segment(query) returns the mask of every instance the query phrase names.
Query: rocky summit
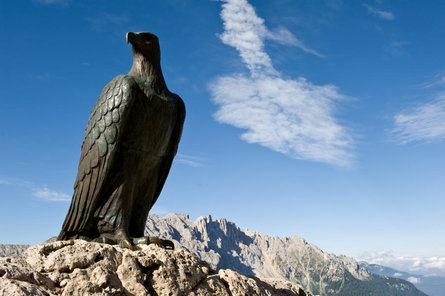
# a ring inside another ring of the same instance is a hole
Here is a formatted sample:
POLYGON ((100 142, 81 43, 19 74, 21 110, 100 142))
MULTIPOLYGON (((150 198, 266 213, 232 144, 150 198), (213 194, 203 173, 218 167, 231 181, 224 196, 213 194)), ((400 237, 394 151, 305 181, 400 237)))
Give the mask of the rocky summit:
POLYGON ((115 246, 78 240, 45 243, 31 247, 20 257, 6 257, 0 258, 0 295, 34 295, 38 296, 59 295, 194 295, 297 295, 310 295, 301 288, 289 282, 275 279, 261 279, 242 275, 230 269, 221 269, 216 271, 204 263, 199 262, 192 254, 184 250, 165 250, 155 245, 141 246, 141 250, 133 251, 115 246))

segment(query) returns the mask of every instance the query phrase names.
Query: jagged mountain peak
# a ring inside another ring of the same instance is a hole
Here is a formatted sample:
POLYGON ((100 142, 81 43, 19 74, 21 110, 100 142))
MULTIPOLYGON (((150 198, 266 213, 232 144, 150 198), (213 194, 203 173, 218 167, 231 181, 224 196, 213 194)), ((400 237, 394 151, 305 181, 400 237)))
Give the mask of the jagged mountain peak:
POLYGON ((328 295, 356 295, 357 290, 365 291, 365 295, 424 295, 408 282, 375 276, 359 265, 355 259, 346 256, 327 253, 299 236, 281 237, 266 235, 254 230, 242 230, 234 223, 223 218, 214 219, 209 215, 199 217, 193 222, 188 215, 176 214, 170 214, 164 217, 153 215, 149 216, 146 227, 146 232, 151 235, 157 235, 174 241, 177 246, 181 247, 194 254, 200 259, 209 263, 212 268, 217 269, 231 268, 243 274, 265 278, 276 278, 285 279, 302 286, 313 294, 328 295))

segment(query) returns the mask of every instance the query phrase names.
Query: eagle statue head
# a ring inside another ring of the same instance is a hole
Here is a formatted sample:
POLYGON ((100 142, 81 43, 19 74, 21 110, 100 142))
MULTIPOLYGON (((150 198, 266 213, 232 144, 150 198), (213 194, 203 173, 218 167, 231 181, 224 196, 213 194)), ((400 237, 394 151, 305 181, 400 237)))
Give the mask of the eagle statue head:
POLYGON ((132 44, 133 54, 139 54, 143 55, 145 59, 149 62, 154 65, 160 65, 160 50, 159 41, 157 36, 149 32, 138 32, 134 33, 129 31, 126 35, 126 42, 132 44))

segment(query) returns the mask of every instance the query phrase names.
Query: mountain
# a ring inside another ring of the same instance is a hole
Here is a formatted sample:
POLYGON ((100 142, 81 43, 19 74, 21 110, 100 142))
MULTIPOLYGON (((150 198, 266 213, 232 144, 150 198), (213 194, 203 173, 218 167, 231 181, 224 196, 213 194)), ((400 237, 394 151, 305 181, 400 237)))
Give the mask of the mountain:
POLYGON ((208 262, 212 268, 217 269, 231 268, 243 274, 265 278, 276 278, 290 281, 301 286, 312 293, 324 296, 338 295, 347 296, 351 295, 406 296, 423 296, 427 295, 416 289, 413 284, 404 280, 372 274, 365 268, 360 266, 353 258, 325 253, 314 245, 297 236, 280 238, 266 235, 254 231, 240 230, 235 224, 224 219, 212 220, 211 216, 200 217, 195 221, 191 221, 187 215, 170 214, 162 218, 156 215, 150 215, 146 225, 146 233, 175 241, 175 245, 189 251, 202 260, 208 262))
POLYGON ((302 289, 288 281, 272 280, 263 280, 253 277, 246 277, 232 270, 226 269, 214 271, 205 264, 201 263, 190 253, 183 250, 165 250, 155 245, 141 246, 139 250, 133 251, 116 246, 79 240, 48 242, 28 248, 21 257, 0 257, 0 295, 34 296, 65 295, 81 296, 92 295, 138 296, 155 295, 161 296, 174 295, 183 295, 196 296, 215 295, 228 296, 232 295, 287 296, 311 296, 302 289))
POLYGON ((402 279, 408 281, 412 283, 420 290, 424 292, 430 296, 445 296, 445 277, 433 276, 416 275, 375 264, 369 264, 365 262, 360 262, 359 264, 370 272, 374 274, 391 277, 402 279))
POLYGON ((30 246, 28 245, 23 245, 5 244, 0 244, 0 257, 13 256, 21 256, 24 251, 30 246))

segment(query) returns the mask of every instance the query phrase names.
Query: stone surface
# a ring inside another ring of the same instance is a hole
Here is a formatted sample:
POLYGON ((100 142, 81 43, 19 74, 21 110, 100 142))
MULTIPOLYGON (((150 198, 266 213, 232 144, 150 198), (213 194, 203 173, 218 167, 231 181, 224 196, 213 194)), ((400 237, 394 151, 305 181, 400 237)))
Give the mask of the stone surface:
POLYGON ((217 272, 212 269, 206 264, 201 263, 190 253, 184 250, 166 250, 154 245, 141 246, 141 250, 133 251, 116 246, 78 240, 70 240, 45 243, 31 247, 24 253, 23 257, 0 257, 0 295, 159 295, 266 295, 307 295, 302 288, 288 282, 279 280, 261 279, 242 275, 232 270, 222 269, 217 272))

